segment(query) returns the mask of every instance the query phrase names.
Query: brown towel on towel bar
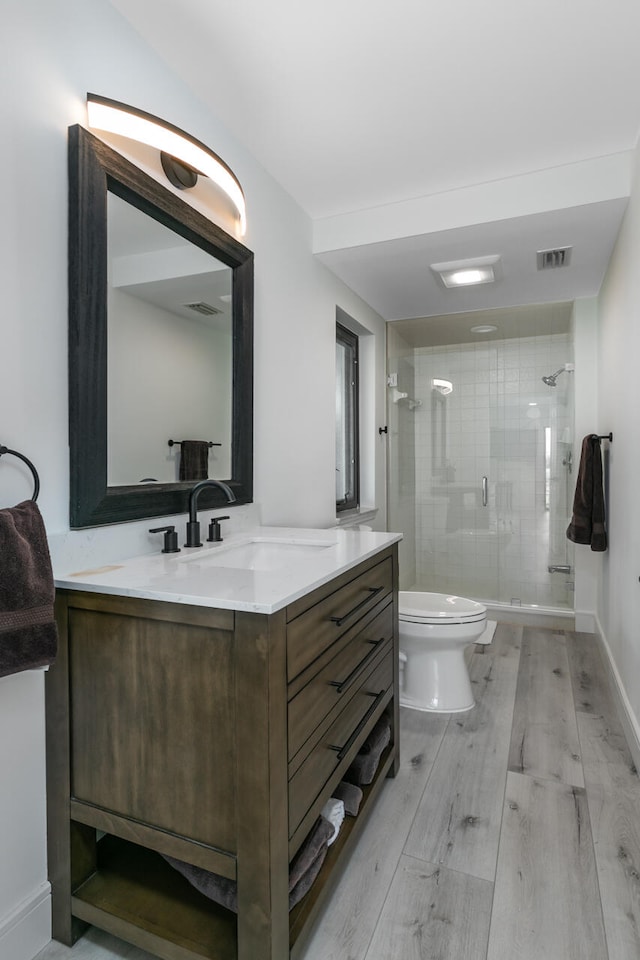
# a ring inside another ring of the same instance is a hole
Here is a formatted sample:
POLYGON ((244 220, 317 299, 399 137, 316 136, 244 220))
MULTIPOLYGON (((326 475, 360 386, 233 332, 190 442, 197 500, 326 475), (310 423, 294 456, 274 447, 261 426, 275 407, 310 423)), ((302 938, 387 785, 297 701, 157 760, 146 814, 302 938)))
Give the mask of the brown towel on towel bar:
MULTIPOLYGON (((334 833, 334 828, 325 817, 319 817, 291 864, 289 872, 289 910, 307 893, 322 867, 328 848, 328 841, 334 833)), ((193 887, 210 899, 232 911, 237 912, 237 882, 223 877, 199 867, 163 854, 164 859, 188 880, 193 887)))
POLYGON ((40 512, 35 502, 30 500, 0 511, 0 678, 23 671, 50 665, 55 659, 57 651, 57 633, 53 608, 55 592, 49 552, 44 525, 40 512))
POLYGON ((567 539, 579 544, 589 544, 593 552, 604 552, 607 548, 607 537, 605 527, 605 515, 601 453, 599 436, 591 434, 583 438, 573 506, 573 514, 566 532, 567 539))
POLYGON ((209 445, 207 441, 193 440, 182 440, 181 447, 179 477, 180 481, 199 480, 208 479, 208 463, 209 445))

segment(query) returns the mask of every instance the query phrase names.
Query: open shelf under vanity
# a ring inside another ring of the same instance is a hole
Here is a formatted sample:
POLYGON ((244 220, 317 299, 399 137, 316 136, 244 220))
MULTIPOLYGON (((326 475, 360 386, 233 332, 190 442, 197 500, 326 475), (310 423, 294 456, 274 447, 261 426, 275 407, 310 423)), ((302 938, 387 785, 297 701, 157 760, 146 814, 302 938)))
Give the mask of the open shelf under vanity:
POLYGON ((58 597, 60 654, 47 682, 50 865, 53 894, 53 937, 71 945, 91 923, 166 960, 279 960, 299 957, 317 916, 327 902, 388 776, 394 776, 398 765, 397 549, 395 543, 272 615, 254 614, 63 590, 58 597), (383 713, 391 728, 391 740, 381 757, 373 782, 365 788, 357 817, 346 817, 309 892, 288 911, 288 866, 326 803, 383 713), (164 853, 237 881, 238 914, 223 908, 199 892, 162 857, 164 853), (186 796, 190 783, 198 796, 186 796))
MULTIPOLYGON (((237 956, 237 915, 213 902, 195 889, 155 851, 110 835, 105 835, 97 843, 97 870, 73 892, 71 903, 73 916, 110 932, 140 947, 153 950, 158 956, 179 960, 234 960, 237 956)), ((350 850, 365 823, 372 804, 383 784, 394 758, 389 748, 382 758, 374 782, 363 790, 363 799, 358 817, 346 817, 338 837, 329 850, 320 874, 307 894, 290 912, 290 943, 291 957, 297 956, 302 944, 298 942, 322 906, 336 882, 350 850)))

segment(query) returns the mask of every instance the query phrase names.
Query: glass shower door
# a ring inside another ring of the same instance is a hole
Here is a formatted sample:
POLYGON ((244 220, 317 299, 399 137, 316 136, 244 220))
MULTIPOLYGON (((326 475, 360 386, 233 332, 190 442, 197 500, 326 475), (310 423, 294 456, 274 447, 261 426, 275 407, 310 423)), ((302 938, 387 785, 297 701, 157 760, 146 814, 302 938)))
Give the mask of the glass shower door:
POLYGON ((401 588, 450 593, 510 605, 572 607, 573 547, 565 536, 572 504, 575 470, 571 460, 573 413, 573 383, 569 372, 551 388, 541 378, 560 367, 570 354, 570 333, 450 345, 414 346, 402 339, 400 327, 390 324, 388 410, 389 438, 389 528, 402 531, 400 574, 401 588))
POLYGON ((389 389, 389 528, 404 531, 400 555, 401 588, 460 594, 471 597, 496 597, 498 590, 497 500, 490 467, 491 438, 490 371, 496 360, 496 347, 485 345, 479 350, 475 344, 403 350, 399 336, 390 339, 389 366, 391 381, 389 389))

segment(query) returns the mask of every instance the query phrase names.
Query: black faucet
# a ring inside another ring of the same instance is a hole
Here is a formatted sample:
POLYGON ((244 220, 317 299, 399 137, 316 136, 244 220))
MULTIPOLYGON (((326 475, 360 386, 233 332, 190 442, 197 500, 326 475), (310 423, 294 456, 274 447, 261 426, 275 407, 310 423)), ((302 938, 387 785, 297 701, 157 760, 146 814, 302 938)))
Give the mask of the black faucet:
POLYGON ((189 520, 187 523, 187 541, 184 547, 201 547, 202 543, 200 540, 200 524, 197 519, 197 502, 201 490, 207 487, 216 487, 222 490, 226 496, 229 503, 235 502, 236 498, 233 492, 228 485, 221 481, 210 479, 206 479, 196 484, 192 489, 189 496, 189 520))

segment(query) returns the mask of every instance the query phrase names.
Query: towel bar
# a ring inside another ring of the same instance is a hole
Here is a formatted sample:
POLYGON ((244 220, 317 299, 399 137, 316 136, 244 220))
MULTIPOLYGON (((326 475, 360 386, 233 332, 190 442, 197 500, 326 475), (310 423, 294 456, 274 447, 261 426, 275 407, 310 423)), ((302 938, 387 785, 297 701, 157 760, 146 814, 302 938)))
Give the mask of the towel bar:
MULTIPOLYGON (((170 446, 177 445, 181 445, 182 441, 177 441, 170 439, 168 441, 168 445, 170 446)), ((208 443, 208 447, 218 446, 222 446, 222 443, 216 443, 209 441, 208 443)))
POLYGON ((29 468, 33 476, 34 482, 34 489, 32 497, 31 496, 32 501, 36 501, 38 497, 40 486, 40 482, 38 473, 33 463, 26 457, 17 451, 7 448, 6 446, 0 445, 0 457, 5 454, 13 455, 23 461, 29 468))

